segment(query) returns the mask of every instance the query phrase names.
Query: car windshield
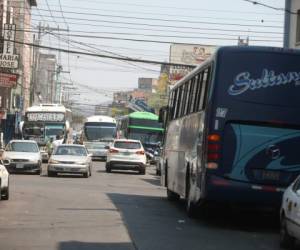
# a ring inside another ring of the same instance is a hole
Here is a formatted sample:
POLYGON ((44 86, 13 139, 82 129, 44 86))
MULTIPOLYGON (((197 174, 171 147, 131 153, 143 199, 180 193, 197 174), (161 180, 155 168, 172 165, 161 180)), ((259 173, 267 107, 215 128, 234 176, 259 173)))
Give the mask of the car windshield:
POLYGON ((6 151, 23 152, 33 152, 35 153, 39 151, 38 146, 37 147, 36 143, 30 142, 12 142, 8 144, 6 148, 6 151))
POLYGON ((118 141, 114 143, 114 147, 116 148, 127 149, 139 149, 141 148, 141 144, 139 142, 125 141, 118 141))
POLYGON ((87 156, 87 154, 86 149, 82 147, 66 146, 59 146, 54 154, 55 155, 65 155, 82 156, 87 156))

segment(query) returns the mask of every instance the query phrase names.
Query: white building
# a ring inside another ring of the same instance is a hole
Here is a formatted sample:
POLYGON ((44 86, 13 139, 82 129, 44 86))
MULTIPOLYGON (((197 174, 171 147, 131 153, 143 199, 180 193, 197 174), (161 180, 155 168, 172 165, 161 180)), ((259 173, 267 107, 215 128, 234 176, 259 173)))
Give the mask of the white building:
POLYGON ((285 14, 285 18, 284 39, 284 47, 293 48, 299 48, 300 50, 300 1, 298 0, 285 0, 285 7, 286 9, 285 14))

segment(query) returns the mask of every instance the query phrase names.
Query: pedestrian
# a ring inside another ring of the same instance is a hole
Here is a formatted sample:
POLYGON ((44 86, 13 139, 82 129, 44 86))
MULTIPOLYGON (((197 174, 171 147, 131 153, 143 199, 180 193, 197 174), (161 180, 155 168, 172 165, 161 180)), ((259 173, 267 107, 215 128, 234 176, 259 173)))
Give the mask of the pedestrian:
POLYGON ((51 136, 50 138, 47 142, 46 144, 47 152, 49 156, 52 154, 53 150, 53 139, 51 136))
POLYGON ((63 144, 63 139, 64 141, 63 137, 62 139, 60 135, 56 135, 56 140, 54 140, 52 144, 53 148, 53 152, 57 147, 58 146, 60 145, 63 144))

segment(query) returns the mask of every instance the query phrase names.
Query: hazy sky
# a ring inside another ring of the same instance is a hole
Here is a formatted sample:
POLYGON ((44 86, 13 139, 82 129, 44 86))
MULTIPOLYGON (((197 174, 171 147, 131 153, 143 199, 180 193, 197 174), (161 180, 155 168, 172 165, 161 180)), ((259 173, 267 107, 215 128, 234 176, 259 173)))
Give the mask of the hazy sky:
MULTIPOLYGON (((167 1, 128 0, 124 1, 118 0, 37 0, 39 9, 33 8, 33 27, 36 27, 40 20, 44 26, 56 27, 59 25, 62 30, 69 27, 70 33, 54 31, 52 35, 43 34, 43 44, 53 47, 92 52, 97 54, 121 56, 160 61, 168 61, 170 44, 105 39, 99 37, 112 37, 117 38, 151 40, 171 42, 179 42, 214 45, 236 45, 238 36, 250 38, 250 45, 261 45, 282 46, 283 20, 283 12, 252 4, 243 0, 189 0, 181 1, 177 0, 167 1), (62 16, 61 8, 64 12, 62 16)), ((96 104, 110 100, 113 91, 137 88, 137 81, 139 77, 158 77, 160 66, 135 63, 128 63, 115 60, 85 56, 69 55, 61 52, 60 58, 63 69, 72 73, 62 75, 65 81, 71 78, 79 89, 80 94, 72 97, 81 103, 96 104)), ((276 7, 284 7, 284 0, 261 0, 260 2, 276 7)), ((80 109, 93 109, 88 106, 81 106, 80 109)))

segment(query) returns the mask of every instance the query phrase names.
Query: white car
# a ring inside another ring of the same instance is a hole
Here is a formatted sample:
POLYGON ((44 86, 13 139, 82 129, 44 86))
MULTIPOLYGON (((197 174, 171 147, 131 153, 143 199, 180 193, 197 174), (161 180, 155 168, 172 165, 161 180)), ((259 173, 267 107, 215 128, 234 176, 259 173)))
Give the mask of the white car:
POLYGON ((49 160, 48 167, 48 176, 51 177, 57 175, 57 173, 66 173, 81 174, 87 178, 92 175, 92 161, 91 156, 83 145, 67 144, 63 144, 58 146, 54 151, 49 160))
POLYGON ((300 239, 300 175, 285 191, 283 196, 281 208, 280 213, 280 243, 281 247, 286 248, 292 248, 296 239, 300 239))
POLYGON ((4 200, 8 200, 9 198, 9 174, 7 170, 4 165, 1 164, 2 162, 1 160, 0 164, 0 199, 4 200))
POLYGON ((144 149, 140 141, 136 140, 120 139, 116 139, 111 145, 107 154, 106 169, 107 172, 111 172, 111 170, 135 170, 139 171, 139 173, 144 175, 146 171, 146 163, 147 161, 144 149))
POLYGON ((18 172, 28 172, 33 173, 40 174, 41 170, 42 163, 41 154, 38 145, 35 141, 29 140, 13 140, 8 143, 2 156, 2 159, 5 166, 9 173, 18 172))

